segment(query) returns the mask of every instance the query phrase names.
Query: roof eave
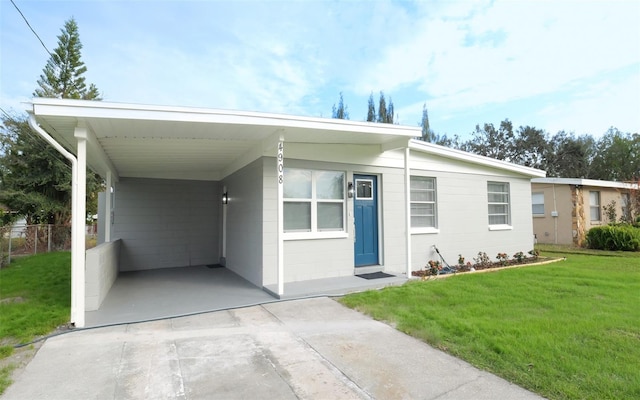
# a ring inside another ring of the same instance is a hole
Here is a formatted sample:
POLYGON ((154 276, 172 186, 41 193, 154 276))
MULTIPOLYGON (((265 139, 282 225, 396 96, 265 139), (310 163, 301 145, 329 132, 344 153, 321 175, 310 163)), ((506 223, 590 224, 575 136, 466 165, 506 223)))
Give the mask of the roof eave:
POLYGON ((31 104, 32 112, 37 116, 51 116, 85 118, 111 118, 139 120, 215 123, 258 125, 279 128, 296 128, 359 133, 365 133, 395 137, 401 136, 409 138, 419 136, 421 131, 419 127, 390 124, 384 124, 327 118, 296 116, 282 114, 186 107, 147 105, 81 100, 38 98, 32 98, 31 104))
POLYGON ((523 175, 532 178, 546 177, 546 171, 534 168, 519 165, 512 163, 454 149, 443 146, 414 139, 409 142, 409 147, 414 150, 447 158, 470 163, 499 169, 523 175))

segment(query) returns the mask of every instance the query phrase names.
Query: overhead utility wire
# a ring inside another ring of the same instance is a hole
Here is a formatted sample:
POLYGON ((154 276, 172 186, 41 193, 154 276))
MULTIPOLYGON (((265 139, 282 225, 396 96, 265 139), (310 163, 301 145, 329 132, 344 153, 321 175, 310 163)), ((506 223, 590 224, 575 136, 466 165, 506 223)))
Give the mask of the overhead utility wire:
POLYGON ((31 25, 25 16, 19 8, 15 3, 14 0, 10 0, 13 5, 22 17, 25 22, 30 29, 50 56, 54 56, 53 55, 46 46, 43 41, 36 32, 31 25))
MULTIPOLYGON (((55 63, 55 60, 52 53, 51 52, 44 43, 43 41, 31 25, 25 16, 20 9, 13 0, 10 0, 13 5, 18 12, 22 17, 25 22, 32 32, 36 37, 38 39, 42 46, 52 59, 55 63)), ((79 93, 81 91, 80 90, 75 83, 76 82, 71 81, 72 84, 79 93)), ((57 66, 58 68, 62 68, 58 65, 57 66)))
MULTIPOLYGON (((23 13, 13 0, 10 0, 13 5, 18 12, 21 16, 29 28, 39 41, 49 56, 53 58, 53 55, 44 43, 43 41, 31 25, 23 13)), ((38 135, 36 135, 29 130, 27 133, 32 139, 34 139, 41 151, 45 151, 48 147, 47 143, 38 135)), ((58 152, 53 153, 53 161, 66 168, 72 168, 66 161, 58 152)), ((3 114, 9 118, 11 117, 4 109, 0 108, 0 110, 3 114)))

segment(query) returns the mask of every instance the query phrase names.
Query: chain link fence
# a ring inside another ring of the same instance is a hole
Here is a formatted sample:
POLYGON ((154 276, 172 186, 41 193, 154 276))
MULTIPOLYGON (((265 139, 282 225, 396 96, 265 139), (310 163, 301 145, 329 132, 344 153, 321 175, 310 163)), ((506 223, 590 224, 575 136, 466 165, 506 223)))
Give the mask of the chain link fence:
POLYGON ((23 225, 17 224, 12 226, 4 226, 0 227, 0 267, 8 265, 11 261, 12 257, 65 250, 71 249, 71 227, 67 225, 23 225))

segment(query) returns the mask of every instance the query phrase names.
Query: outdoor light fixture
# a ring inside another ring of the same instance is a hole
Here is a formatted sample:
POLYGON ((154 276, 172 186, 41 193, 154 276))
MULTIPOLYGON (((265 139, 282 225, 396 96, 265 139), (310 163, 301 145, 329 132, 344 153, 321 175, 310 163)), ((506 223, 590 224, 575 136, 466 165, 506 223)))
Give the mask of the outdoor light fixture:
POLYGON ((354 187, 352 182, 348 182, 348 188, 347 193, 349 198, 353 198, 354 196, 354 187))
POLYGON ((226 192, 225 191, 222 195, 222 204, 227 205, 228 203, 228 193, 226 192))

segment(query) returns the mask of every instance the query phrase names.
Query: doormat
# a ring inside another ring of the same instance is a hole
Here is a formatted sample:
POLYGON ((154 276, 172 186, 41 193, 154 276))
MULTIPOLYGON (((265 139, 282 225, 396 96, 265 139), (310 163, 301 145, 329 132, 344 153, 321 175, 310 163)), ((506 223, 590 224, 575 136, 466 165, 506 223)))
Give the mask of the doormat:
POLYGON ((220 264, 210 264, 205 266, 208 268, 222 268, 224 267, 220 264))
POLYGON ((371 273, 356 275, 358 277, 369 280, 374 279, 385 278, 390 277, 394 277, 394 275, 392 275, 382 272, 373 272, 375 273, 371 273))

